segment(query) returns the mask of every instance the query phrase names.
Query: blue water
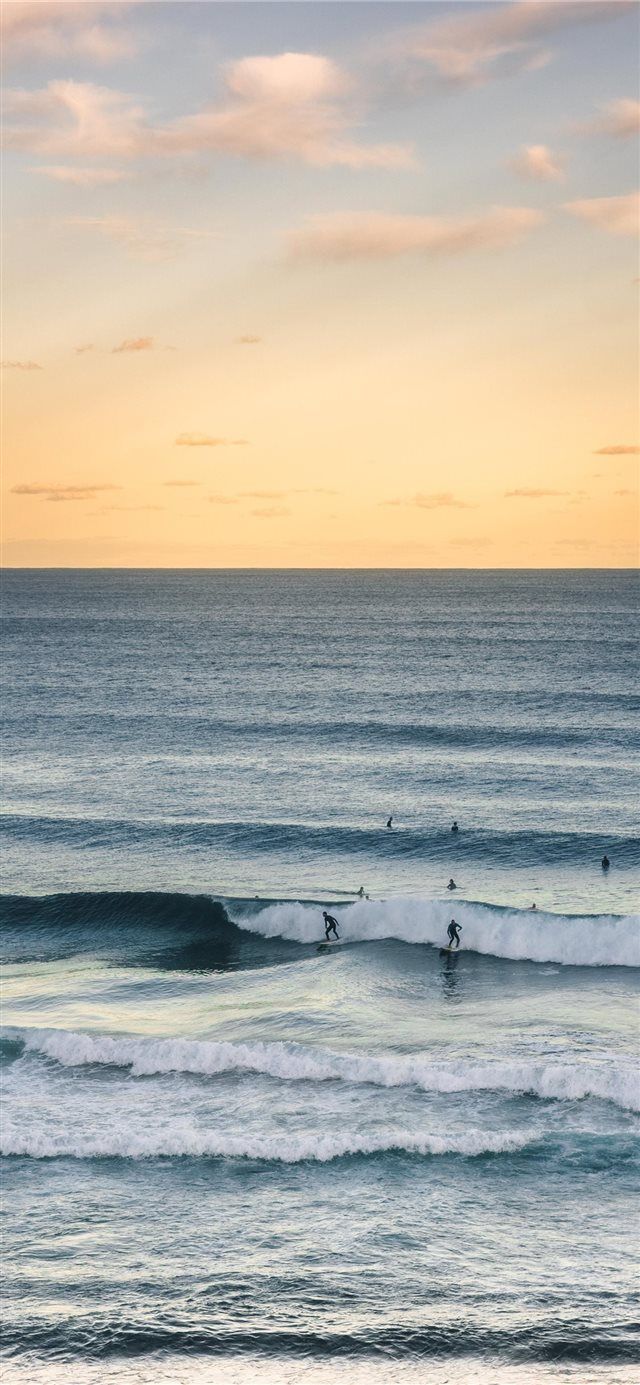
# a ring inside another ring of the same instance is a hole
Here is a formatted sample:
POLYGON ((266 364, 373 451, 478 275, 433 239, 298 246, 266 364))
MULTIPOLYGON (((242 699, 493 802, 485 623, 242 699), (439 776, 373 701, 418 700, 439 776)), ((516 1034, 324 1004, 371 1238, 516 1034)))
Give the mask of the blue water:
POLYGON ((632 741, 637 710, 636 590, 630 572, 13 572, 4 575, 2 1152, 5 1156, 5 1378, 11 1382, 243 1382, 500 1382, 627 1382, 637 1377, 633 1268, 637 1166, 638 788, 632 741), (338 917, 342 946, 318 953, 325 907, 338 917), (452 914, 463 925, 460 955, 439 955, 452 914))

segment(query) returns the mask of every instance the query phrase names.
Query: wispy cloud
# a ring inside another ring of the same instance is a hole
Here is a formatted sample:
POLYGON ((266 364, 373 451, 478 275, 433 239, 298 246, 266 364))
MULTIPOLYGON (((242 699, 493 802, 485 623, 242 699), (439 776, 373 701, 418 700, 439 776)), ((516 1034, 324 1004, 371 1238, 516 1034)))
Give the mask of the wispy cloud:
POLYGON ((307 225, 289 235, 289 251, 293 260, 319 260, 338 261, 386 259, 408 254, 429 255, 453 255, 481 249, 502 249, 517 242, 544 220, 542 213, 528 208, 497 207, 474 216, 456 218, 435 216, 389 214, 377 212, 332 213, 311 217, 307 225))
POLYGON ((549 497, 569 496, 572 492, 563 490, 540 488, 531 488, 523 487, 504 492, 506 498, 533 499, 539 499, 549 497))
POLYGON ((154 339, 151 337, 139 337, 137 338, 125 339, 119 345, 112 348, 112 354, 137 353, 155 349, 154 339))
POLYGON ((550 56, 543 44, 554 32, 588 23, 611 20, 628 8, 628 4, 611 4, 609 0, 570 0, 565 3, 549 3, 545 0, 517 0, 488 7, 465 6, 460 15, 435 19, 425 24, 413 25, 385 40, 384 53, 388 59, 403 59, 414 67, 421 65, 431 68, 443 78, 458 83, 471 84, 543 65, 550 56))
POLYGON ((94 349, 94 343, 85 343, 75 348, 75 354, 80 355, 92 352, 94 349))
POLYGON ((208 503, 219 505, 230 505, 237 504, 240 498, 236 495, 231 495, 216 493, 207 496, 208 503))
POLYGON ((1 364, 3 369, 7 369, 30 372, 35 371, 39 371, 44 368, 37 363, 31 360, 22 361, 8 360, 3 360, 1 364))
POLYGON ((274 519, 288 516, 292 513, 287 507, 274 505, 256 508, 251 510, 251 515, 257 517, 267 519, 274 519))
POLYGON ((443 508, 466 509, 475 508, 468 503, 456 497, 451 493, 425 493, 419 492, 408 498, 393 498, 379 503, 384 506, 407 506, 430 510, 443 508))
POLYGON ((248 440, 242 438, 234 439, 230 439, 197 432, 185 432, 178 435, 175 440, 175 445, 181 446, 196 447, 241 446, 248 445, 248 440))
POLYGON ((131 56, 134 50, 132 37, 117 21, 114 25, 111 20, 121 17, 126 4, 94 0, 89 4, 66 0, 62 3, 33 3, 29 0, 2 5, 0 12, 0 25, 6 58, 24 61, 30 58, 80 58, 102 65, 131 56))
POLYGON ((208 106, 163 125, 154 125, 137 99, 123 92, 82 82, 56 80, 36 92, 14 91, 7 92, 7 139, 11 146, 40 154, 79 158, 167 158, 211 153, 259 160, 290 159, 317 166, 404 168, 414 166, 413 152, 405 145, 355 143, 347 134, 356 117, 348 78, 334 62, 319 54, 289 52, 276 55, 247 57, 224 68, 225 100, 218 106, 208 106))
POLYGON ((66 218, 62 224, 70 229, 98 236, 121 246, 131 257, 151 263, 162 263, 177 256, 187 243, 194 240, 206 240, 217 234, 211 230, 193 230, 187 227, 176 227, 168 228, 128 217, 109 215, 102 217, 78 217, 66 218))
POLYGON ((637 236, 640 225, 640 194, 634 192, 626 195, 596 198, 581 199, 564 204, 565 210, 577 217, 609 233, 620 236, 637 236))
POLYGON ((111 483, 80 483, 68 485, 32 483, 23 483, 12 488, 12 493, 24 496, 39 497, 48 501, 59 502, 89 500, 94 499, 98 493, 123 489, 111 483))
POLYGON ((640 454, 640 446, 629 444, 610 444, 595 450, 593 455, 614 456, 635 455, 640 454))
POLYGON ((601 134, 621 138, 628 138, 640 131, 640 103, 637 99, 621 98, 607 104, 596 118, 582 127, 582 133, 589 134, 601 134))
POLYGON ((289 492, 274 490, 254 490, 252 491, 244 491, 239 493, 240 498, 246 498, 264 500, 283 500, 289 492))
POLYGON ((104 506, 92 513, 97 514, 103 514, 115 512, 121 513, 154 512, 160 512, 165 508, 155 504, 140 504, 136 505, 112 505, 104 506))
POLYGON ((236 340, 237 344, 246 345, 254 345, 262 342, 261 336, 245 334, 240 336, 236 340))
POLYGON ((44 176, 54 181, 71 184, 83 188, 90 188, 114 184, 128 179, 131 175, 123 171, 111 168, 91 167, 84 167, 69 165, 46 165, 34 167, 30 171, 44 176))
POLYGON ((530 180, 539 181, 561 181, 564 177, 562 162, 546 145, 536 145, 524 146, 512 161, 511 166, 517 174, 530 180))
POLYGON ((202 483, 195 480, 185 479, 173 479, 163 482, 164 487, 174 487, 178 488, 193 487, 202 483))

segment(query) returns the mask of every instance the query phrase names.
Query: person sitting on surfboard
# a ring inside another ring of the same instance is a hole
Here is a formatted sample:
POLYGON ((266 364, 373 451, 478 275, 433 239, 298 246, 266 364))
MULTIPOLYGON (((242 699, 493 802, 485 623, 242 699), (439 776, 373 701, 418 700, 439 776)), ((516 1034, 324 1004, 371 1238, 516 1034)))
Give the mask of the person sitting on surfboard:
POLYGON ((328 943, 331 932, 338 941, 339 937, 337 930, 337 920, 325 911, 323 911, 323 918, 325 925, 325 938, 328 943))
POLYGON ((455 948, 459 947, 460 941, 460 930, 462 926, 456 923, 455 919, 451 919, 447 932, 449 941, 449 946, 453 947, 455 942, 455 948))

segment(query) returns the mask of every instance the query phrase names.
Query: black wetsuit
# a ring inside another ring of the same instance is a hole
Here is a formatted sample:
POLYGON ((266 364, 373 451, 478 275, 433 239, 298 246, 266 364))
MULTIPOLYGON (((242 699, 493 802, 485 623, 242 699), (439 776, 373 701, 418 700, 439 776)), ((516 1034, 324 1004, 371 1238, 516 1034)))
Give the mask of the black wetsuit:
POLYGON ((460 942, 459 925, 453 922, 448 927, 448 935, 450 947, 455 942, 456 947, 458 947, 460 942))
POLYGON ((328 942, 331 932, 334 936, 339 941, 339 936, 337 930, 337 920, 328 914, 324 914, 323 916, 325 924, 325 937, 328 942))

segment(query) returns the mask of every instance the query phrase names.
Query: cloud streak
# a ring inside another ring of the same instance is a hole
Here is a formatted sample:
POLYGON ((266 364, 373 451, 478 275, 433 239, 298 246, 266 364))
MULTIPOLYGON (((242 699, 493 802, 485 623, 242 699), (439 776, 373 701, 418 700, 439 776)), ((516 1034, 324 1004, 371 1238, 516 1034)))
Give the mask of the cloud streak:
POLYGON ((570 496, 571 492, 562 490, 539 488, 532 488, 522 487, 504 492, 505 498, 514 498, 532 500, 550 497, 570 496))
POLYGON ((30 483, 24 483, 12 487, 12 493, 22 496, 37 497, 53 502, 79 501, 94 499, 98 493, 123 489, 111 483, 81 483, 69 485, 30 483))
POLYGON ((68 228, 96 235, 121 246, 134 258, 151 263, 162 263, 175 257, 189 241, 209 239, 216 232, 182 227, 167 228, 126 217, 109 215, 102 217, 78 217, 66 218, 63 223, 68 228))
POLYGON ((546 0, 516 0, 489 7, 466 6, 462 14, 408 27, 385 43, 386 56, 403 59, 414 67, 426 65, 447 81, 464 84, 474 84, 522 70, 531 70, 544 64, 550 55, 542 43, 557 31, 595 22, 609 21, 629 8, 628 4, 611 5, 608 0, 568 0, 564 3, 550 3, 546 0))
POLYGON ((137 337, 123 340, 119 345, 112 348, 111 354, 118 354, 137 353, 154 350, 155 346, 153 337, 137 337))
POLYGON ((636 192, 619 196, 583 199, 565 203, 564 208, 572 215, 610 234, 627 237, 636 237, 640 226, 640 194, 636 192))
POLYGON ((34 361, 30 360, 23 361, 11 360, 3 360, 1 364, 3 369, 16 370, 26 372, 40 371, 44 368, 34 361))
POLYGON ((608 135, 617 138, 629 138, 640 131, 640 101, 628 98, 621 98, 606 105, 599 116, 583 128, 583 133, 608 135))
POLYGON ((388 259, 406 255, 455 255, 477 250, 503 249, 518 242, 545 219, 541 213, 530 208, 495 207, 486 212, 473 216, 455 218, 434 216, 391 214, 380 212, 331 213, 312 217, 306 225, 290 234, 288 240, 289 253, 292 260, 341 261, 388 259))
POLYGON ((465 509, 476 508, 450 493, 427 493, 419 492, 406 499, 393 498, 379 503, 384 506, 393 506, 414 507, 431 510, 444 508, 465 509))
POLYGON ((635 455, 640 454, 640 446, 628 444, 611 444, 595 450, 593 455, 614 456, 635 455))
POLYGON ((175 446, 200 447, 243 446, 248 445, 248 440, 242 438, 234 439, 230 439, 197 432, 185 432, 178 435, 175 440, 175 446))
POLYGON ((46 177, 53 181, 69 184, 84 188, 89 188, 111 185, 128 179, 130 175, 124 171, 111 168, 99 167, 82 167, 71 165, 47 165, 34 167, 30 171, 46 177))

